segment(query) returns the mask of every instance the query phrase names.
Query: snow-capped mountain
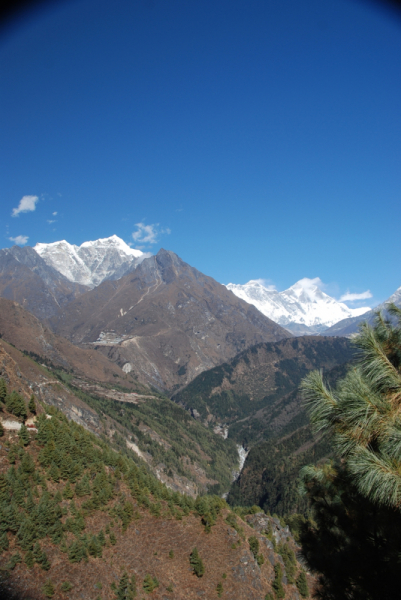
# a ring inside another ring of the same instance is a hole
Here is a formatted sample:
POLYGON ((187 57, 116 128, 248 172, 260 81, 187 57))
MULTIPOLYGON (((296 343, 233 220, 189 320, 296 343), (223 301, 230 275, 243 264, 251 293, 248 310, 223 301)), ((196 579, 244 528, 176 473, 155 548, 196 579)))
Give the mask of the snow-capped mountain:
POLYGON ((255 279, 243 285, 229 283, 226 287, 236 295, 257 308, 266 316, 295 333, 318 333, 343 319, 361 315, 369 311, 370 307, 365 307, 354 309, 349 308, 343 303, 337 301, 322 291, 317 284, 321 280, 304 278, 286 290, 280 292, 268 289, 255 279))
POLYGON ((54 268, 72 282, 79 283, 93 288, 106 279, 118 279, 134 268, 145 258, 150 255, 139 250, 130 248, 122 239, 114 235, 110 237, 86 242, 80 246, 72 245, 64 240, 47 244, 39 242, 33 249, 39 254, 48 265, 54 268))

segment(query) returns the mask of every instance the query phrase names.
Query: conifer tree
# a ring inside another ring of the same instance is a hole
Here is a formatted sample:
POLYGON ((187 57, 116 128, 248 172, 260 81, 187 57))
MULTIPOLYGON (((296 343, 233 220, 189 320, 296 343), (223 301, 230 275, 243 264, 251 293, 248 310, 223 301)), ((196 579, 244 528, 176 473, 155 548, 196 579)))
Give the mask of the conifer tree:
POLYGON ((67 482, 67 484, 63 492, 63 494, 64 498, 68 499, 72 499, 74 496, 74 492, 71 487, 69 482, 67 482))
POLYGON ((17 533, 17 537, 18 537, 21 548, 25 550, 28 550, 32 548, 32 545, 38 535, 36 528, 32 520, 28 515, 22 523, 17 533))
POLYGON ((30 413, 35 414, 36 414, 36 407, 35 398, 33 394, 32 394, 28 405, 28 409, 30 413))
POLYGON ((7 395, 7 387, 4 378, 0 378, 0 405, 4 403, 6 399, 7 395))
POLYGON ((8 549, 9 545, 9 541, 6 532, 4 532, 0 534, 0 552, 2 552, 8 549))
POLYGON ((23 423, 18 433, 18 436, 23 445, 26 446, 29 444, 30 440, 29 433, 27 428, 23 423))
POLYGON ((106 542, 106 539, 103 530, 100 530, 100 531, 97 537, 98 539, 98 541, 101 546, 105 546, 106 542))
POLYGON ((283 574, 282 569, 280 563, 279 563, 274 566, 275 578, 272 584, 272 587, 276 595, 277 600, 278 599, 283 599, 285 596, 285 592, 282 583, 282 578, 283 574))
MULTIPOLYGON (((130 580, 127 573, 124 572, 120 580, 118 588, 116 590, 116 600, 131 600, 134 598, 135 590, 135 581, 134 577, 130 580)), ((149 590, 144 590, 147 591, 149 590)))
POLYGON ((110 541, 111 545, 115 545, 116 543, 116 539, 115 535, 113 531, 111 531, 110 534, 110 541))
POLYGON ((203 563, 199 555, 197 548, 195 547, 190 555, 190 564, 192 569, 194 573, 197 577, 202 577, 205 571, 203 563))
POLYGON ((68 581, 66 581, 61 584, 61 591, 65 592, 69 592, 72 588, 73 587, 71 583, 68 581))
POLYGON ((299 575, 296 580, 296 585, 299 592, 302 597, 303 598, 307 598, 309 597, 309 593, 307 581, 305 572, 302 569, 299 575))
POLYGON ((92 536, 88 546, 88 553, 92 556, 97 557, 101 557, 102 555, 102 548, 98 541, 97 537, 96 536, 92 536))
POLYGON ((21 474, 26 474, 28 475, 34 473, 35 469, 35 464, 33 459, 30 453, 26 452, 25 451, 21 460, 20 469, 21 474))
POLYGON ((401 404, 401 309, 391 304, 387 309, 396 325, 377 312, 375 327, 362 323, 359 335, 353 340, 358 352, 355 364, 333 391, 326 386, 320 373, 314 372, 307 376, 302 385, 307 408, 315 431, 329 436, 338 459, 319 467, 308 466, 301 471, 302 489, 310 500, 316 526, 305 525, 301 537, 304 555, 310 568, 320 574, 320 598, 343 599, 394 600, 399 597, 399 582, 396 574, 400 569, 401 525, 401 421, 399 416, 401 404))
POLYGON ((4 474, 0 474, 0 504, 6 504, 10 498, 9 484, 8 483, 6 478, 4 474))
POLYGON ((26 419, 27 415, 27 411, 24 399, 16 391, 12 391, 6 398, 6 406, 7 410, 16 416, 21 418, 26 419))
POLYGON ((40 563, 42 569, 47 571, 48 570, 50 569, 51 565, 45 552, 42 552, 42 555, 40 563))
POLYGON ((152 577, 151 575, 147 574, 145 577, 143 584, 143 589, 148 593, 152 593, 154 589, 156 589, 159 585, 159 583, 156 577, 152 577))
POLYGON ((53 584, 51 580, 49 578, 45 583, 42 588, 42 590, 44 594, 47 598, 51 598, 53 597, 55 593, 55 589, 53 584))
POLYGON ((34 566, 35 560, 33 554, 31 550, 27 550, 29 551, 25 554, 25 564, 26 564, 28 568, 32 568, 34 566))

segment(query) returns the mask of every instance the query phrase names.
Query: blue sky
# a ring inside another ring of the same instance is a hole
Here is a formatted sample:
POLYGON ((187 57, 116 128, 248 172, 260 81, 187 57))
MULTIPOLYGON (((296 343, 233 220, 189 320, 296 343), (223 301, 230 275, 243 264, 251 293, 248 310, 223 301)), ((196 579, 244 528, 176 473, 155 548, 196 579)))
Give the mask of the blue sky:
POLYGON ((15 240, 32 245, 64 239, 75 244, 115 234, 143 250, 156 252, 161 246, 174 251, 187 262, 221 282, 244 283, 250 279, 265 279, 282 291, 302 277, 320 278, 331 295, 362 294, 369 290, 373 296, 362 304, 374 305, 388 297, 401 284, 400 257, 401 167, 401 16, 370 2, 354 0, 195 0, 79 1, 54 4, 7 26, 0 42, 0 114, 1 132, 0 175, 1 247, 9 247, 15 240))

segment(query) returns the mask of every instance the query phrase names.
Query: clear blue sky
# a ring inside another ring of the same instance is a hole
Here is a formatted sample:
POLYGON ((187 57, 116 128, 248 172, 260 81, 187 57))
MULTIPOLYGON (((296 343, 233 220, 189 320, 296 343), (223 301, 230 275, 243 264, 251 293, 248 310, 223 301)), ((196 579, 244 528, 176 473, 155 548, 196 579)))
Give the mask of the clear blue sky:
POLYGON ((401 15, 358 0, 114 0, 84 0, 52 5, 8 26, 0 43, 0 111, 1 133, 0 175, 1 247, 11 246, 11 237, 29 245, 63 239, 76 244, 114 234, 147 251, 156 252, 161 246, 172 250, 190 264, 223 283, 263 278, 284 289, 303 277, 320 277, 334 296, 371 290, 373 297, 364 304, 381 302, 401 285, 400 253, 401 181, 401 15))

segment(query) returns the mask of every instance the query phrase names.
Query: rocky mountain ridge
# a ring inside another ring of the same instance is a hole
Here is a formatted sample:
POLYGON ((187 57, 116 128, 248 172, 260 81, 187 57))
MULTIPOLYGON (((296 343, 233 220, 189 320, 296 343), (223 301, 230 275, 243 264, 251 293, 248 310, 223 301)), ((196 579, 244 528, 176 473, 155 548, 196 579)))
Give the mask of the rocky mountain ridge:
POLYGON ((42 257, 46 264, 55 269, 70 281, 93 288, 108 279, 118 279, 136 267, 143 259, 149 255, 138 249, 132 249, 119 236, 114 235, 110 237, 86 242, 78 246, 70 244, 64 240, 51 243, 37 243, 33 249, 42 257))
POLYGON ((337 322, 350 317, 357 317, 369 311, 369 307, 351 309, 343 303, 336 300, 325 293, 318 287, 316 280, 304 278, 297 282, 293 286, 281 292, 269 289, 257 280, 252 280, 243 285, 229 283, 226 287, 239 297, 253 305, 269 318, 286 328, 296 335, 304 335, 320 333, 337 322))

